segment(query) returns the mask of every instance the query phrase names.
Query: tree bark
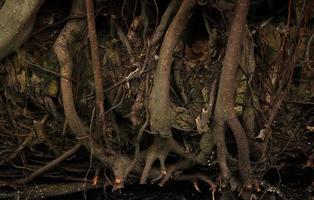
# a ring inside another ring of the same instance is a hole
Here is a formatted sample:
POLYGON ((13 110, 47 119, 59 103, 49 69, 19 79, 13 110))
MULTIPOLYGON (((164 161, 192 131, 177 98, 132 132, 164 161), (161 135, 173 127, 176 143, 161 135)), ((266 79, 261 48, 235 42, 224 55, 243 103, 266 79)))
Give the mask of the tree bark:
POLYGON ((95 139, 102 145, 103 126, 104 127, 103 123, 105 123, 104 110, 104 96, 103 83, 101 66, 99 58, 98 46, 96 29, 94 15, 94 7, 93 0, 86 0, 87 21, 88 25, 88 34, 90 42, 91 51, 92 67, 94 78, 94 84, 96 96, 96 113, 96 132, 94 135, 95 139))
POLYGON ((170 86, 170 74, 171 66, 173 59, 173 52, 176 45, 189 19, 189 15, 196 4, 196 0, 184 0, 181 5, 176 15, 170 25, 165 35, 165 37, 160 50, 160 55, 156 70, 154 74, 154 78, 152 90, 149 101, 150 122, 150 126, 153 132, 157 132, 162 137, 170 137, 172 133, 171 132, 171 127, 173 119, 173 112, 171 111, 170 102, 169 90, 170 86))
POLYGON ((0 61, 8 55, 18 49, 27 39, 33 28, 36 18, 37 13, 39 9, 44 2, 44 0, 6 0, 0 11, 0 61))
POLYGON ((230 172, 226 160, 226 155, 227 151, 225 143, 224 127, 226 123, 229 125, 232 130, 236 140, 238 152, 239 165, 239 169, 243 184, 248 187, 251 187, 250 163, 248 142, 243 128, 238 119, 234 109, 235 103, 235 81, 239 60, 239 55, 242 38, 242 33, 245 26, 250 0, 238 0, 235 11, 235 14, 232 23, 229 37, 225 56, 223 62, 223 66, 220 78, 220 82, 218 92, 215 109, 215 123, 213 132, 216 140, 217 146, 218 159, 224 181, 229 181, 230 177, 230 172))
MULTIPOLYGON (((108 157, 103 148, 99 143, 91 138, 87 132, 86 129, 76 111, 72 89, 72 84, 71 79, 73 68, 73 61, 71 56, 74 52, 74 47, 78 39, 78 37, 82 37, 84 33, 84 27, 86 27, 86 20, 74 20, 69 22, 68 22, 61 32, 56 41, 53 47, 58 59, 60 64, 61 81, 62 103, 63 101, 64 112, 68 123, 75 136, 82 145, 86 148, 105 166, 109 166, 113 163, 108 157)), ((81 16, 85 15, 84 9, 85 7, 84 0, 77 0, 72 2, 71 16, 81 16)))

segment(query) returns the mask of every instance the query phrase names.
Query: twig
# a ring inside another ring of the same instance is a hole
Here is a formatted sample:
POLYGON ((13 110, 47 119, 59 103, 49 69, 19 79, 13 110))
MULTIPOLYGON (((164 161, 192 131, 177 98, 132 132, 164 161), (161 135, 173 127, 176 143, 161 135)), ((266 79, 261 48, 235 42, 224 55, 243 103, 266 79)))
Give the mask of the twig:
POLYGON ((209 95, 208 109, 207 107, 208 111, 208 118, 210 119, 213 113, 213 108, 214 110, 215 103, 217 92, 217 80, 214 80, 211 86, 210 97, 209 95))
POLYGON ((45 68, 37 64, 33 63, 26 58, 24 57, 25 62, 31 66, 35 67, 43 71, 47 72, 56 76, 59 77, 69 80, 75 83, 76 85, 77 83, 78 82, 73 79, 63 76, 59 73, 45 68))
POLYGON ((115 105, 108 109, 105 113, 108 113, 112 111, 113 110, 114 110, 121 105, 125 97, 125 95, 124 93, 120 101, 115 105))
POLYGON ((85 16, 69 16, 53 24, 49 24, 33 32, 30 36, 30 37, 34 37, 32 36, 36 35, 46 29, 52 27, 68 22, 70 20, 77 20, 84 19, 87 17, 85 16))
POLYGON ((71 156, 81 148, 81 144, 77 144, 69 150, 64 153, 41 168, 37 170, 29 176, 27 178, 18 180, 13 183, 17 184, 25 184, 31 181, 42 174, 50 170, 54 167, 60 163, 64 160, 71 156))
POLYGON ((285 100, 282 102, 294 104, 309 105, 314 105, 314 102, 299 101, 285 100))
POLYGON ((136 74, 136 76, 128 77, 127 77, 115 84, 104 90, 105 93, 108 92, 124 83, 132 79, 136 78, 145 73, 155 68, 157 66, 152 66, 154 67, 151 67, 140 72, 141 73, 136 74))
POLYGON ((113 15, 112 14, 113 21, 115 28, 117 32, 117 34, 120 40, 125 47, 129 55, 131 62, 131 63, 134 62, 134 52, 126 36, 119 25, 116 23, 116 19, 114 18, 117 18, 113 15))
POLYGON ((155 29, 156 29, 158 23, 159 15, 159 11, 158 6, 156 0, 153 0, 155 8, 156 8, 156 16, 155 29))
POLYGON ((309 69, 313 72, 314 72, 314 68, 312 67, 310 61, 311 63, 310 56, 310 49, 312 42, 312 41, 314 37, 314 33, 313 33, 308 41, 306 49, 306 63, 309 69))

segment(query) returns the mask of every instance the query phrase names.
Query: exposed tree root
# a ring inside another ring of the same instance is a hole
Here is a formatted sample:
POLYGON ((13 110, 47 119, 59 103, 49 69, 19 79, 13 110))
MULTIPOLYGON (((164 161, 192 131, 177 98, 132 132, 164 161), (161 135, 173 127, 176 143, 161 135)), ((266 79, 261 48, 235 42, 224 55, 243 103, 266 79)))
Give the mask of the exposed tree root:
MULTIPOLYGON (((148 45, 146 49, 146 52, 144 64, 144 68, 147 68, 151 59, 153 51, 154 51, 156 47, 159 43, 167 28, 172 18, 171 18, 175 13, 180 5, 180 1, 178 0, 174 0, 169 3, 169 4, 161 19, 161 20, 158 26, 151 37, 148 43, 148 45)), ((138 122, 136 114, 142 109, 143 105, 144 98, 143 97, 144 90, 142 89, 144 85, 143 81, 140 85, 138 94, 137 95, 134 103, 132 106, 132 110, 130 118, 132 123, 134 127, 138 122)), ((121 40, 123 44, 125 43, 124 40, 127 40, 119 36, 121 40)), ((128 45, 125 45, 128 52, 129 52, 129 42, 128 45)), ((119 34, 120 27, 117 27, 117 33, 119 34)), ((148 106, 146 106, 147 108, 148 110, 148 106)))
MULTIPOLYGON (((153 144, 146 150, 145 161, 145 165, 140 180, 140 184, 145 184, 149 175, 151 169, 155 161, 158 159, 160 164, 160 174, 157 180, 167 174, 166 170, 165 161, 170 152, 174 152, 184 158, 187 157, 185 149, 172 138, 171 128, 173 121, 173 113, 170 107, 170 99, 169 95, 170 81, 170 71, 172 60, 172 53, 188 21, 188 17, 193 8, 197 3, 193 0, 189 1, 184 1, 181 5, 176 15, 168 29, 160 51, 160 58, 157 65, 157 69, 155 73, 153 86, 148 105, 150 116, 150 126, 152 131, 160 135, 155 137, 153 144)), ((164 27, 167 23, 169 16, 165 16, 163 23, 164 27)), ((156 33, 153 42, 156 42, 161 34, 156 33)), ((175 9, 175 4, 170 4, 172 5, 168 11, 171 13, 172 9, 175 9)), ((150 54, 150 49, 148 49, 148 58, 150 54)), ((161 27, 161 31, 165 28, 161 27)))
POLYGON ((140 1, 141 5, 141 18, 143 26, 142 36, 143 42, 143 49, 144 51, 147 47, 147 35, 149 24, 149 20, 147 10, 148 3, 147 2, 149 1, 145 0, 142 0, 140 1))
MULTIPOLYGON (((272 134, 272 127, 280 128, 279 123, 287 124, 280 120, 275 124, 275 117, 286 109, 280 109, 291 87, 295 66, 301 63, 296 52, 301 48, 303 27, 307 25, 309 1, 304 2, 298 12, 297 2, 289 1, 287 29, 296 30, 280 34, 283 39, 277 50, 276 61, 268 62, 268 51, 272 41, 268 41, 269 35, 257 34, 253 37, 243 32, 250 0, 238 0, 222 69, 217 96, 216 82, 225 43, 225 16, 221 16, 214 3, 207 1, 188 0, 154 1, 142 0, 128 3, 126 10, 119 10, 127 15, 121 17, 127 23, 122 28, 117 6, 124 1, 111 2, 107 1, 77 0, 72 2, 71 15, 57 22, 53 21, 66 16, 59 11, 50 12, 50 3, 45 4, 38 21, 36 35, 20 52, 31 51, 35 48, 49 51, 61 24, 68 22, 59 34, 53 47, 58 60, 50 53, 37 51, 18 54, 18 58, 10 57, 0 64, 0 109, 0 136, 6 138, 0 141, 1 188, 10 193, 13 189, 25 187, 20 191, 9 194, 0 193, 0 198, 26 198, 37 199, 76 192, 109 184, 115 191, 127 184, 153 182, 161 187, 172 181, 190 181, 199 192, 198 181, 204 182, 212 189, 213 199, 216 185, 203 170, 212 172, 217 167, 213 149, 216 144, 221 177, 217 181, 222 187, 223 199, 229 198, 224 194, 236 192, 244 199, 251 199, 254 188, 257 198, 272 191, 260 182, 263 192, 259 193, 259 186, 251 177, 250 152, 255 161, 262 157, 254 167, 254 175, 262 178, 269 166, 260 162, 265 158, 283 153, 289 145, 284 144, 284 149, 266 149, 272 136, 277 145, 277 130, 272 134), (97 26, 100 41, 106 44, 105 50, 112 50, 103 57, 108 71, 102 72, 99 57, 93 6, 93 2, 99 7, 97 26), (51 75, 60 78, 62 96, 59 96, 58 83, 53 95, 36 87, 47 87, 45 78, 51 75), (39 184, 47 178, 59 181, 78 181, 82 183, 41 185, 35 188, 26 186, 34 179, 39 184), (95 111, 96 131, 93 120, 89 123, 83 122, 77 112, 81 112, 85 119, 89 117, 94 98, 96 102, 95 111), (57 120, 51 119, 45 128, 46 116, 40 121, 36 121, 39 110, 45 112, 49 109, 57 120), (104 94, 118 86, 118 93, 111 91, 108 98, 112 107, 104 112, 104 94), (242 91, 242 80, 237 89, 239 71, 246 76, 245 84, 251 91, 242 91), (88 161, 85 153, 70 158, 83 145, 91 154, 88 161), (94 82, 84 68, 91 57, 94 82), (78 143, 72 146, 73 138, 65 135, 68 124, 78 143), (63 119, 58 113, 63 107, 65 116, 62 138, 55 138, 61 132, 63 119), (225 138, 226 129, 233 131, 237 151, 234 147, 233 138, 225 138), (112 131, 115 135, 103 146, 104 135, 112 131), (106 112, 111 114, 110 128, 104 126, 106 112), (129 39, 124 32, 133 17, 131 31, 129 39), (60 74, 49 68, 58 61, 60 65, 60 74), (246 101, 244 96, 239 100, 239 89, 242 94, 251 92, 251 97, 246 101), (61 155, 60 144, 72 145, 61 155), (86 25, 92 49, 86 46, 86 25), (203 16, 191 12, 198 3, 197 11, 203 10, 203 16), (50 171, 66 159, 56 173, 50 171), (235 106, 245 109, 241 114, 235 112, 235 106), (154 16, 159 23, 157 28, 152 26, 154 16), (74 80, 72 72, 78 72, 77 77, 85 80, 74 80), (103 75, 113 78, 108 82, 103 82, 103 75), (95 172, 94 180, 89 180, 89 172, 95 172), (159 12, 164 10, 168 1, 168 6, 160 19, 159 12), (93 84, 96 91, 87 94, 93 84), (76 60, 76 55, 82 55, 83 51, 87 54, 76 60), (258 128, 262 129, 257 137, 254 133, 258 128), (123 79, 125 71, 133 71, 123 79), (79 178, 83 173, 87 173, 85 179, 79 178), (255 41, 262 45, 254 48, 255 41), (79 91, 76 98, 72 90, 79 91), (91 162, 94 157, 101 162, 91 162), (29 172, 27 177, 23 176, 24 171, 29 172), (172 68, 173 58, 177 61, 172 68), (254 49, 260 52, 254 56, 254 49), (104 83, 109 89, 103 90, 104 83), (249 150, 248 139, 252 142, 249 150), (259 41, 266 36, 267 41, 259 41), (214 123, 210 118, 214 113, 214 123), (128 124, 130 118, 133 129, 128 124), (88 50, 93 51, 89 58, 88 50), (241 122, 237 117, 242 114, 241 122), (208 89, 213 81, 210 93, 208 89), (152 137, 143 134, 152 133, 152 137), (156 8, 157 13, 151 13, 156 8), (239 64, 242 70, 237 70, 239 64), (140 13, 140 17, 133 18, 140 13), (265 77, 270 77, 268 82, 265 77)), ((20 9, 20 0, 0 1, 0 20, 5 23, 4 32, 0 32, 0 59, 16 49, 28 36, 32 28, 37 10, 44 0, 34 0, 29 13, 15 14, 20 9), (12 27, 16 32, 12 33, 9 27, 15 19, 21 19, 12 27), (1 16, 10 16, 2 21, 1 16)), ((301 140, 296 146, 303 151, 303 155, 311 154, 311 146, 301 140)), ((311 155, 305 167, 313 167, 313 160, 311 155)), ((312 120, 306 120, 310 132, 312 120)), ((306 55, 311 44, 312 35, 309 40, 306 55)), ((230 11, 234 6, 229 7, 221 8, 230 11)), ((289 112, 296 110, 289 107, 289 112)), ((291 138, 297 137, 291 133, 291 138)))
POLYGON ((238 164, 240 173, 244 187, 251 188, 251 176, 249 152, 248 142, 244 131, 236 115, 234 107, 235 105, 234 98, 235 100, 235 81, 236 71, 238 67, 238 57, 240 52, 242 32, 245 26, 247 14, 250 2, 249 0, 238 0, 231 28, 222 70, 220 78, 220 82, 218 92, 215 109, 215 119, 213 132, 216 140, 218 159, 224 183, 228 183, 230 179, 230 172, 226 161, 227 149, 225 143, 225 125, 227 122, 234 134, 237 143, 238 157, 239 161, 238 164))
POLYGON ((150 40, 149 46, 154 48, 158 43, 164 34, 164 33, 170 22, 172 16, 175 14, 179 7, 180 3, 180 1, 178 0, 173 0, 172 2, 171 0, 166 10, 163 15, 159 24, 152 36, 150 40))
MULTIPOLYGON (((155 136, 154 143, 148 148, 145 158, 145 165, 140 180, 140 184, 145 184, 149 173, 155 161, 158 159, 160 164, 160 175, 152 181, 159 180, 167 174, 165 163, 166 158, 171 151, 185 158, 187 157, 185 149, 172 138, 171 128, 173 121, 173 112, 170 106, 169 87, 170 89, 170 70, 173 58, 172 57, 172 53, 188 21, 188 17, 193 8, 197 3, 193 0, 189 1, 183 1, 176 15, 170 25, 168 29, 160 51, 160 56, 154 76, 154 81, 149 101, 150 123, 150 129, 161 136, 155 136)), ((159 26, 152 38, 152 44, 157 42, 166 26, 172 11, 176 9, 176 1, 173 1, 173 3, 169 5, 167 15, 164 14, 162 26, 159 26)), ((150 50, 149 49, 148 55, 149 57, 150 50)))
POLYGON ((154 181, 161 179, 159 183, 157 184, 160 186, 164 186, 166 182, 168 182, 169 179, 174 176, 175 178, 175 173, 180 171, 183 170, 187 169, 192 166, 194 165, 194 163, 192 159, 186 159, 184 160, 178 161, 178 162, 172 165, 167 168, 167 173, 162 176, 158 177, 160 179, 155 179, 154 181))
MULTIPOLYGON (((75 108, 73 95, 72 88, 72 84, 70 80, 72 75, 73 67, 73 61, 71 56, 74 54, 75 45, 78 38, 83 37, 85 29, 81 28, 86 26, 86 20, 77 20, 68 22, 61 32, 59 36, 54 45, 54 51, 59 61, 60 65, 60 70, 62 75, 61 80, 61 84, 62 98, 65 115, 68 123, 73 133, 79 141, 82 144, 100 161, 106 166, 110 166, 110 162, 102 147, 98 142, 94 140, 87 134, 86 129, 82 123, 77 113, 75 108)), ((84 9, 84 0, 79 0, 77 1, 73 1, 72 5, 71 14, 73 16, 81 16, 85 14, 84 9)))
POLYGON ((87 15, 88 33, 89 38, 90 42, 91 52, 92 67, 94 78, 94 84, 96 96, 95 106, 96 126, 96 131, 93 135, 93 136, 97 142, 102 146, 103 132, 105 120, 104 101, 104 96, 103 83, 101 66, 99 57, 97 37, 95 21, 94 16, 94 5, 93 0, 86 0, 86 11, 87 15))
POLYGON ((170 71, 173 58, 172 54, 177 43, 188 21, 190 13, 196 4, 196 1, 192 0, 183 1, 176 15, 170 25, 167 31, 160 50, 160 55, 156 70, 154 74, 154 80, 149 102, 150 122, 150 127, 152 131, 157 133, 164 137, 171 137, 171 127, 173 120, 173 112, 170 106, 171 102, 170 101, 169 93, 170 83, 170 71))
POLYGON ((25 41, 29 36, 33 28, 36 18, 37 12, 41 6, 44 2, 44 0, 35 0, 28 2, 29 1, 11 0, 9 1, 4 1, 4 4, 2 8, 0 8, 1 12, 0 13, 0 27, 1 31, 0 34, 0 61, 5 57, 14 51, 16 51, 25 41))
MULTIPOLYGON (((108 150, 104 151, 103 147, 100 144, 87 134, 86 129, 83 125, 75 109, 73 96, 72 89, 72 83, 69 81, 72 74, 73 62, 71 57, 71 53, 69 48, 73 46, 77 38, 74 37, 79 36, 83 36, 83 32, 81 27, 83 27, 86 25, 85 21, 74 21, 68 23, 59 36, 54 46, 54 49, 60 63, 61 75, 62 73, 61 81, 61 85, 63 104, 66 117, 70 127, 76 137, 101 163, 106 166, 111 166, 115 176, 115 183, 114 187, 117 188, 123 187, 123 183, 125 179, 127 174, 127 170, 131 162, 127 157, 122 155, 118 156, 113 152, 108 150)), ((73 3, 73 7, 71 11, 72 15, 82 15, 84 7, 84 1, 83 0, 73 3)), ((141 166, 136 162, 134 169, 134 171, 139 173, 141 170, 141 166)))
POLYGON ((170 152, 176 153, 182 157, 187 157, 186 151, 184 147, 183 147, 175 141, 172 137, 168 138, 164 138, 157 136, 156 136, 153 143, 146 151, 145 161, 145 165, 141 176, 140 183, 141 184, 146 184, 146 181, 150 171, 156 159, 157 160, 158 159, 160 163, 160 174, 161 176, 167 174, 165 165, 165 161, 167 157, 170 152))
POLYGON ((190 181, 194 186, 196 190, 200 192, 200 190, 198 186, 198 180, 202 181, 208 184, 209 185, 211 190, 215 191, 216 185, 210 178, 203 174, 200 173, 184 174, 181 173, 185 170, 188 169, 196 164, 195 157, 190 156, 192 157, 187 158, 169 166, 166 170, 166 173, 160 173, 162 174, 158 177, 152 180, 152 182, 154 182, 159 181, 158 186, 162 187, 171 179, 179 181, 190 181))

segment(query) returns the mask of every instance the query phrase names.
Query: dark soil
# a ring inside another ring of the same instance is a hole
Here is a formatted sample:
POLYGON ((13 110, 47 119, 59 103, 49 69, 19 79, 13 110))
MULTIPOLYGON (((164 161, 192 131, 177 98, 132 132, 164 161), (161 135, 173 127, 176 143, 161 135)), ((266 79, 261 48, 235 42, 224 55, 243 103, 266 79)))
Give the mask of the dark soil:
POLYGON ((86 192, 86 194, 82 193, 78 193, 70 195, 63 197, 59 197, 47 198, 50 200, 56 199, 60 200, 79 199, 90 199, 113 200, 192 200, 196 199, 203 200, 207 200, 211 198, 211 191, 207 190, 204 188, 201 193, 197 191, 193 188, 192 184, 188 183, 182 183, 170 184, 164 187, 161 187, 150 185, 145 186, 141 185, 131 185, 119 191, 112 192, 111 188, 94 190, 86 192))
MULTIPOLYGON (((116 200, 196 200, 194 199, 203 200, 207 200, 212 199, 212 192, 204 185, 200 185, 201 192, 196 191, 191 183, 185 182, 178 182, 174 183, 170 183, 164 187, 160 187, 153 185, 129 185, 119 191, 112 192, 110 187, 101 189, 90 190, 85 193, 78 193, 61 197, 46 198, 50 200, 56 199, 60 200, 83 199, 116 200)), ((262 200, 313 200, 314 196, 314 184, 313 180, 314 172, 312 168, 297 169, 287 169, 291 172, 270 170, 265 176, 265 180, 264 184, 261 184, 262 192, 256 193, 257 199, 262 200), (280 173, 280 178, 278 175, 280 173)), ((215 197, 217 199, 238 199, 237 197, 233 196, 222 198, 220 192, 216 190, 215 197)))

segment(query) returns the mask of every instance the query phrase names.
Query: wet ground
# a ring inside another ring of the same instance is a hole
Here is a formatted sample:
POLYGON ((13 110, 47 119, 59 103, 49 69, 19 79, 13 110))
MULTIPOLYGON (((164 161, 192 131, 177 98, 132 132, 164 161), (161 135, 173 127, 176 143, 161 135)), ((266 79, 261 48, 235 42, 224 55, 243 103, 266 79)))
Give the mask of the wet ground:
POLYGON ((211 196, 211 191, 207 189, 203 188, 201 193, 195 190, 192 184, 188 183, 177 184, 175 185, 169 185, 165 187, 161 187, 150 185, 145 186, 141 185, 134 185, 128 186, 120 191, 112 192, 109 188, 107 192, 102 189, 95 190, 86 192, 86 194, 80 193, 78 194, 68 195, 65 197, 53 198, 49 198, 49 200, 57 199, 60 200, 65 200, 65 199, 69 200, 73 199, 78 200, 82 199, 113 200, 196 200, 194 199, 201 200, 209 200, 211 196))
MULTIPOLYGON (((165 187, 161 188, 157 186, 147 185, 149 186, 137 185, 128 186, 120 191, 115 192, 111 192, 111 190, 105 191, 102 189, 94 190, 86 192, 85 194, 81 193, 74 194, 61 197, 48 198, 48 200, 55 200, 53 199, 62 200, 83 200, 87 199, 98 200, 211 200, 211 191, 207 190, 203 187, 201 193, 196 191, 191 184, 187 183, 183 183, 181 184, 169 185, 165 187)), ((314 200, 314 190, 313 186, 309 185, 305 186, 294 186, 282 185, 280 188, 276 187, 272 187, 259 193, 256 199, 265 200, 314 200)), ((238 199, 236 196, 232 197, 228 197, 227 199, 238 199)), ((220 199, 219 196, 216 195, 216 199, 220 199)))

